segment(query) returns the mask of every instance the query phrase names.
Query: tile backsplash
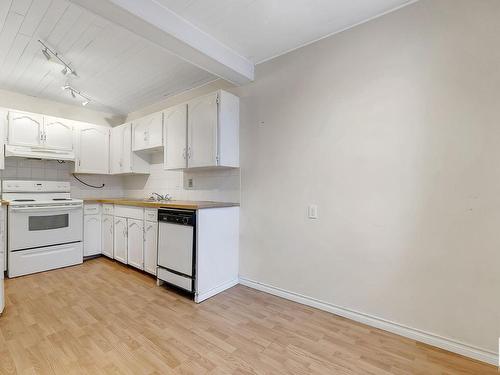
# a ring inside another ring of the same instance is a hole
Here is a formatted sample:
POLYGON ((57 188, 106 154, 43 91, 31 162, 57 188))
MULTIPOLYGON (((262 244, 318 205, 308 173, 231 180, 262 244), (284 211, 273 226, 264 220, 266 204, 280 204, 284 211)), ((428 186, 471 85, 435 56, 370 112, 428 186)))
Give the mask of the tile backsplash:
POLYGON ((123 179, 121 176, 99 175, 78 175, 79 178, 90 184, 99 186, 104 183, 106 185, 101 189, 97 189, 85 186, 74 178, 71 173, 74 167, 72 162, 59 163, 58 161, 46 160, 36 160, 12 157, 5 158, 5 169, 0 171, 0 175, 3 180, 15 179, 24 180, 70 181, 71 185, 71 195, 75 198, 120 197, 125 196, 123 179))
POLYGON ((199 170, 186 172, 180 171, 168 171, 163 169, 163 154, 157 154, 153 156, 151 167, 150 175, 144 175, 124 176, 125 195, 134 198, 142 198, 147 197, 153 192, 161 194, 170 194, 174 199, 181 200, 202 200, 215 201, 240 202, 240 169, 223 169, 199 170), (188 183, 192 180, 192 186, 188 183))
POLYGON ((163 169, 162 155, 154 155, 150 175, 113 176, 109 175, 93 175, 79 174, 78 177, 87 183, 98 186, 104 183, 105 187, 101 189, 88 187, 77 181, 72 175, 73 162, 60 163, 56 161, 38 160, 10 157, 5 159, 5 169, 0 171, 0 178, 5 179, 49 180, 66 181, 71 182, 71 195, 76 198, 94 198, 105 197, 116 198, 120 197, 143 198, 149 197, 152 192, 163 194, 169 193, 176 200, 202 200, 240 202, 240 169, 207 170, 191 171, 187 172, 179 171, 167 171, 163 169))

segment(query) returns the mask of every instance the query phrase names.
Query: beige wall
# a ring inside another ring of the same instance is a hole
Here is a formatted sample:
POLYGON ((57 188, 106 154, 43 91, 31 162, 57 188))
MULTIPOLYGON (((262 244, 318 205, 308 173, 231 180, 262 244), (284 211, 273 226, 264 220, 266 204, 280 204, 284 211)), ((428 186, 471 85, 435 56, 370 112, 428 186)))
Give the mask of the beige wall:
POLYGON ((110 113, 95 111, 79 106, 75 106, 53 101, 0 89, 0 107, 21 110, 74 120, 88 122, 100 125, 104 125, 113 126, 124 122, 124 117, 114 115, 110 113))
POLYGON ((241 276, 250 279, 496 352, 500 333, 500 18, 500 2, 496 0, 422 0, 411 6, 258 66, 255 83, 232 91, 241 96, 241 276), (305 216, 308 203, 319 205, 319 220, 309 220, 305 216))

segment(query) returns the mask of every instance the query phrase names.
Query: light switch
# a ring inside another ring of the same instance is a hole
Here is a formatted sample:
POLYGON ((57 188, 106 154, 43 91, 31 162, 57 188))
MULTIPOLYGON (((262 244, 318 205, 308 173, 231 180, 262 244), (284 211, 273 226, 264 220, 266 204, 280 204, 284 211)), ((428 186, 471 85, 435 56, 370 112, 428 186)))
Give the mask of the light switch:
POLYGON ((311 219, 317 219, 318 217, 318 209, 317 205, 312 204, 308 206, 308 218, 311 219))

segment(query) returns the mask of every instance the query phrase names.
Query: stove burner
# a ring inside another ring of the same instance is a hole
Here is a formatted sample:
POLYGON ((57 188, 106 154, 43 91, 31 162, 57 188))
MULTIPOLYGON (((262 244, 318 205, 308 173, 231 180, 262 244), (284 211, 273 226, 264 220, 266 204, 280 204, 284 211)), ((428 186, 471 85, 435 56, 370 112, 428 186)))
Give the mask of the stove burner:
POLYGON ((36 200, 33 199, 16 199, 12 201, 16 202, 32 202, 36 200))

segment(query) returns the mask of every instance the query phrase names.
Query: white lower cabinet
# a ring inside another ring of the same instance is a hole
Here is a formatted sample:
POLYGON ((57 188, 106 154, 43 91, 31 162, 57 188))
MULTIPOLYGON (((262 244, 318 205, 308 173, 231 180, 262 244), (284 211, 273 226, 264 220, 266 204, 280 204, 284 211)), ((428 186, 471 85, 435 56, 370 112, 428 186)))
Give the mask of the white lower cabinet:
POLYGON ((127 247, 128 243, 127 238, 127 219, 122 217, 114 217, 114 259, 115 259, 123 263, 127 264, 127 247))
POLYGON ((144 234, 144 271, 145 271, 151 274, 156 275, 157 267, 157 260, 158 248, 157 244, 158 232, 158 223, 156 222, 145 221, 144 234))
POLYGON ((113 215, 103 215, 102 217, 101 236, 101 240, 102 254, 112 259, 114 255, 113 246, 113 228, 114 230, 113 215))
POLYGON ((144 251, 143 244, 144 246, 143 235, 144 235, 143 222, 142 220, 131 219, 127 219, 127 238, 128 264, 142 270, 144 267, 144 262, 143 257, 144 251))
POLYGON ((85 256, 100 254, 145 271, 156 276, 158 247, 158 234, 157 209, 105 204, 101 206, 97 204, 86 204, 84 210, 84 240, 85 256), (100 213, 102 208, 102 216, 100 213))
POLYGON ((93 214, 91 215, 84 215, 84 256, 91 256, 101 254, 101 214, 93 214))

